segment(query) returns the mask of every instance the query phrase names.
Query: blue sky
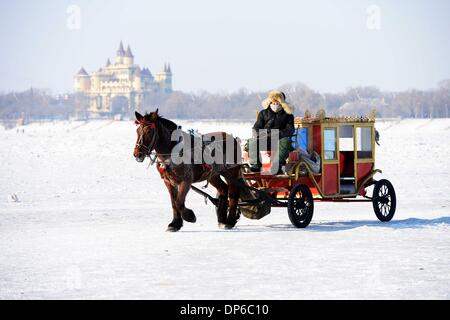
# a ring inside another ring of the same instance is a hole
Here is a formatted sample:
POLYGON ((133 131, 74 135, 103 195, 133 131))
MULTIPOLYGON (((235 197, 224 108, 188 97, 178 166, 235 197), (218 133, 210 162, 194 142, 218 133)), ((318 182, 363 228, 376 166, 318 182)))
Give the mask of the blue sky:
POLYGON ((384 90, 428 89, 435 87, 440 80, 450 77, 450 1, 443 0, 387 1, 344 0, 290 1, 206 1, 200 0, 182 1, 92 0, 50 1, 0 0, 0 75, 0 91, 20 90, 32 87, 51 89, 55 93, 72 90, 73 76, 83 65, 90 72, 104 65, 108 57, 113 58, 120 40, 131 45, 137 64, 149 67, 153 74, 162 69, 165 62, 171 62, 175 89, 195 92, 203 89, 214 92, 231 92, 243 87, 252 90, 268 90, 289 82, 300 81, 317 90, 324 92, 338 92, 355 85, 375 85, 384 90), (69 5, 78 5, 81 11, 80 30, 71 30, 66 26, 69 15, 66 11, 69 5), (380 10, 380 30, 372 30, 367 27, 367 7, 375 4, 380 10))

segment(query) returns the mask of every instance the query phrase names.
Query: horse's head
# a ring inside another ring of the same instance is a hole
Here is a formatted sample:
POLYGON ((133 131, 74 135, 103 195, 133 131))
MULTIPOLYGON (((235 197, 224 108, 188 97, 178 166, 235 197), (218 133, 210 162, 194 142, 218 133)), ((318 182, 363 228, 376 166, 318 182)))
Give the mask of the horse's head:
POLYGON ((136 119, 134 123, 138 126, 137 131, 137 139, 133 154, 137 162, 143 162, 147 156, 149 156, 154 149, 158 137, 157 128, 158 112, 158 108, 156 111, 149 114, 143 115, 137 112, 135 112, 136 119))

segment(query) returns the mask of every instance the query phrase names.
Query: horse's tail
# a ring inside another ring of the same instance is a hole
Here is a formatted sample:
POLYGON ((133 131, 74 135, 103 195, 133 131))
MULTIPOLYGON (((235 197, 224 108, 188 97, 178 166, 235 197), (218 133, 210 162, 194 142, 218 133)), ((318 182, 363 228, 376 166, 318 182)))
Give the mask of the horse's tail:
POLYGON ((240 191, 240 195, 242 195, 245 199, 247 195, 248 196, 250 190, 247 186, 247 182, 243 173, 243 169, 241 165, 237 178, 237 185, 240 191))
POLYGON ((244 181, 245 183, 245 178, 243 173, 243 169, 241 165, 238 175, 237 179, 238 178, 240 180, 244 181))

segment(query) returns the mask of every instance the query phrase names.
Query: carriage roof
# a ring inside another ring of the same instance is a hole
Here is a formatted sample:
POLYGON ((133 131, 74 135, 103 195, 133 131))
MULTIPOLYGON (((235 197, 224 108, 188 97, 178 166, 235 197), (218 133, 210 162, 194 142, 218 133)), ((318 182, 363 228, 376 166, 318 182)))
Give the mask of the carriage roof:
POLYGON ((375 124, 375 110, 372 110, 369 116, 358 116, 360 117, 352 116, 345 116, 327 117, 323 109, 317 113, 315 117, 312 117, 308 111, 306 111, 304 117, 297 117, 293 120, 296 127, 304 125, 319 124, 332 124, 337 125, 341 124, 343 125, 363 123, 366 124, 375 124))

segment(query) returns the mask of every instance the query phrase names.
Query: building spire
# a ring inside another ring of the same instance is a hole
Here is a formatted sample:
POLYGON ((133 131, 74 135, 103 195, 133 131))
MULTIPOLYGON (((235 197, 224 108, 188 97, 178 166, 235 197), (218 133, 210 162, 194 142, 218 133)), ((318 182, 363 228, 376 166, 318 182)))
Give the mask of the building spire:
POLYGON ((106 67, 109 67, 111 64, 111 62, 109 58, 108 58, 106 63, 106 67))
POLYGON ((78 73, 76 74, 79 76, 88 76, 88 74, 84 68, 82 67, 78 73))
POLYGON ((128 45, 125 55, 127 57, 134 57, 131 50, 130 46, 128 45))
POLYGON ((169 62, 167 72, 170 73, 171 73, 171 67, 169 62))
POLYGON ((119 48, 117 52, 117 56, 123 56, 125 55, 125 51, 123 46, 123 42, 121 40, 120 43, 119 48))

